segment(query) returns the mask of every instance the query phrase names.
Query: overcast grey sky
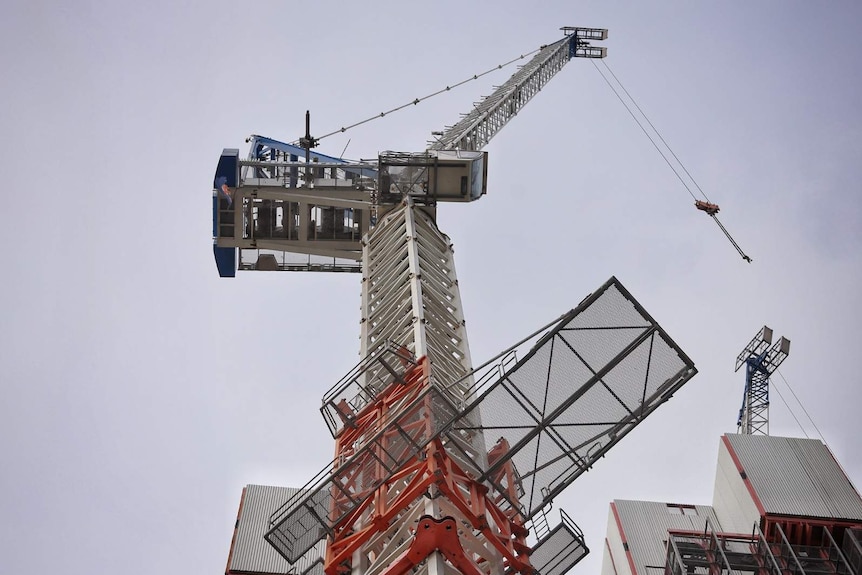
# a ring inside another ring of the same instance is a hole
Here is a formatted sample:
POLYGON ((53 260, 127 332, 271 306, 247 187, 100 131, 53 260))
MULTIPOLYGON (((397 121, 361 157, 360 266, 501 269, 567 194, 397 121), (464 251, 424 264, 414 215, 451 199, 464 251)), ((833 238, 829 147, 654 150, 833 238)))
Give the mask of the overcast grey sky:
MULTIPOLYGON (((370 116, 558 39, 560 25, 607 27, 608 62, 721 211, 720 217, 755 263, 746 264, 690 198, 588 61, 572 61, 489 146, 488 195, 476 204, 442 206, 438 225, 453 239, 473 360, 479 362, 575 304, 615 274, 698 365, 700 374, 557 500, 584 530, 593 553, 573 572, 597 572, 609 501, 614 498, 710 503, 718 437, 735 429, 744 376, 732 372, 735 356, 764 322, 794 342, 783 371, 854 483, 862 482, 859 357, 862 212, 859 184, 862 167, 862 37, 858 2, 455 2, 6 2, 0 7, 0 152, 5 198, 0 296, 0 557, 7 573, 223 573, 241 488, 247 483, 300 486, 332 457, 332 441, 317 410, 323 393, 358 361, 359 277, 352 275, 251 273, 219 280, 212 257, 210 183, 221 149, 243 146, 250 132, 290 141, 301 134, 307 108, 316 134, 370 116)), ((510 74, 506 72, 325 142, 321 152, 352 157, 374 157, 379 150, 422 150, 428 138, 510 74)), ((802 435, 785 406, 773 397, 772 434, 802 435)))

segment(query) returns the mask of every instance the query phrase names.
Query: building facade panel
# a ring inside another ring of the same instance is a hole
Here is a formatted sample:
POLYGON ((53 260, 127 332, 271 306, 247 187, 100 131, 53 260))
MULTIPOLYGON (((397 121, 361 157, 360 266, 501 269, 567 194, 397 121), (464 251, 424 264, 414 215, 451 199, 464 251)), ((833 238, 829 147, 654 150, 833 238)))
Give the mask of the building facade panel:
POLYGON ((606 547, 608 555, 613 563, 613 565, 603 564, 602 575, 608 575, 612 572, 616 575, 634 575, 631 568, 624 544, 624 535, 621 531, 621 526, 618 522, 614 503, 612 502, 609 509, 608 524, 606 538, 606 547))
POLYGON ((792 571, 798 574, 858 573, 856 548, 855 533, 862 533, 862 499, 826 445, 817 440, 753 435, 728 435, 721 437, 712 507, 636 501, 613 501, 606 543, 608 551, 601 575, 683 575, 701 573, 753 573, 774 575, 792 571))
MULTIPOLYGON (((669 530, 690 531, 702 533, 708 520, 713 529, 721 530, 718 519, 710 506, 641 501, 615 500, 612 504, 611 518, 615 521, 614 511, 619 520, 622 551, 627 546, 635 571, 634 575, 654 575, 663 572, 666 559, 666 543, 669 530)), ((631 570, 624 552, 619 561, 614 553, 614 559, 618 573, 621 575, 631 570), (620 566, 621 561, 626 561, 626 568, 620 566)), ((608 539, 611 543, 611 527, 609 523, 608 539)), ((611 548, 613 554, 614 548, 613 542, 611 548)))
POLYGON ((812 440, 794 440, 794 446, 801 455, 801 459, 806 462, 806 469, 815 481, 831 518, 853 520, 862 520, 862 499, 857 491, 827 446, 818 441, 812 440))
POLYGON ((761 515, 756 503, 731 454, 728 444, 722 439, 719 443, 718 458, 713 498, 713 507, 720 523, 725 531, 735 533, 750 533, 755 522, 759 522, 761 515))
POLYGON ((862 500, 826 446, 818 440, 754 435, 726 434, 725 439, 752 486, 765 514, 838 519, 862 519, 862 500))
POLYGON ((601 575, 621 575, 616 571, 615 562, 610 550, 610 544, 608 538, 606 537, 603 547, 602 545, 603 553, 601 575))
POLYGON ((253 485, 249 485, 244 489, 226 573, 244 573, 281 574, 290 572, 291 566, 264 538, 264 533, 269 529, 269 516, 299 490, 292 488, 253 485))

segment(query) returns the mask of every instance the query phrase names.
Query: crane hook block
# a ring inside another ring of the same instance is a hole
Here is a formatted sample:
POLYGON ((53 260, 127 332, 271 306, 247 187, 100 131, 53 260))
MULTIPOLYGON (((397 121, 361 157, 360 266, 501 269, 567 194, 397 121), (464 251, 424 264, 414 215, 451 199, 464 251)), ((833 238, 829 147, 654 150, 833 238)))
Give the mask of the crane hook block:
POLYGON ((694 203, 697 209, 705 212, 709 215, 713 215, 717 214, 720 210, 719 205, 700 200, 698 200, 694 203))

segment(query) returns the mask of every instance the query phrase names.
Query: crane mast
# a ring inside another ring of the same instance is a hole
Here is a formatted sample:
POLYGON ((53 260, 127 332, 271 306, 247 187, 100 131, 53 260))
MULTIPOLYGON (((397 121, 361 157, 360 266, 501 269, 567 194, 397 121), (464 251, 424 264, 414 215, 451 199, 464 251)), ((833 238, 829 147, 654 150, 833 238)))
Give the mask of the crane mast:
POLYGON ((478 200, 486 191, 488 154, 480 150, 572 57, 601 58, 606 52, 588 42, 607 38, 607 30, 565 27, 565 38, 543 47, 525 66, 422 152, 383 152, 375 162, 352 162, 310 151, 310 132, 306 130, 306 148, 252 135, 249 160, 240 160, 236 150, 224 150, 214 180, 214 249, 221 276, 232 276, 235 270, 343 271, 362 272, 361 362, 324 395, 321 412, 335 441, 334 461, 270 515, 265 538, 298 575, 510 575, 562 575, 588 552, 582 533, 563 512, 560 524, 551 529, 545 514, 554 498, 697 372, 690 360, 614 278, 533 338, 534 347, 519 360, 514 349, 476 378, 470 355, 451 243, 435 224, 438 203, 478 200))
POLYGON ((791 341, 783 336, 772 345, 773 330, 764 325, 737 357, 735 371, 745 365, 746 381, 742 404, 737 421, 738 433, 752 435, 756 434, 769 435, 768 415, 769 401, 769 379, 771 375, 789 355, 791 341))
POLYGON ((472 368, 454 263, 452 247, 448 237, 441 233, 429 216, 407 199, 403 206, 390 212, 369 237, 363 253, 361 340, 361 358, 372 354, 384 343, 394 343, 418 357, 427 357, 435 372, 442 381, 462 381, 472 368))

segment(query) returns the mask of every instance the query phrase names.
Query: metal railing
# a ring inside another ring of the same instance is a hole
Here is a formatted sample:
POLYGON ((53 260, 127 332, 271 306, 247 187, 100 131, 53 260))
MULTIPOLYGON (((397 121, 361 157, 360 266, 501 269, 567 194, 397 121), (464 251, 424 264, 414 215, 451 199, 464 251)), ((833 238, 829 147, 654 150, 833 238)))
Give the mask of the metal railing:
POLYGON ((862 529, 854 528, 845 531, 842 549, 850 567, 854 571, 856 575, 862 575, 862 529))

